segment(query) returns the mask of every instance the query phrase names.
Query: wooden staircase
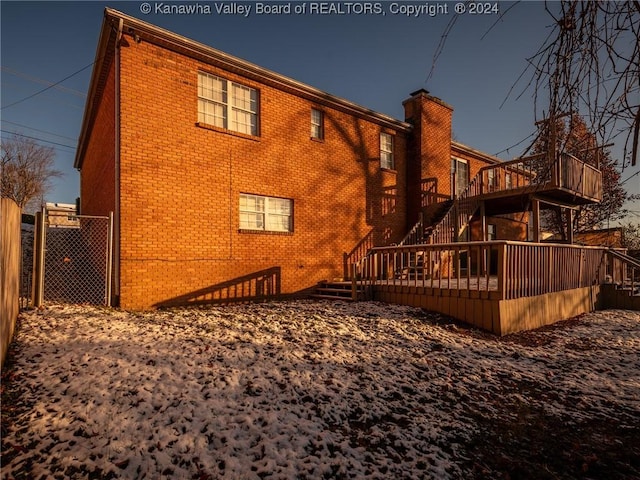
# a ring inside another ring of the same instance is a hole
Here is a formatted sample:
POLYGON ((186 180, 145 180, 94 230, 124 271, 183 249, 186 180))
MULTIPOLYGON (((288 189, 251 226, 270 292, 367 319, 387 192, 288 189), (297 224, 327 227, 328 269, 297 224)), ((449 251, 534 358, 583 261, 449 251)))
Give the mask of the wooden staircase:
POLYGON ((351 281, 322 281, 317 286, 314 293, 310 295, 311 298, 353 301, 365 300, 367 297, 366 287, 360 283, 356 282, 356 298, 353 298, 353 293, 352 291, 353 285, 351 281))

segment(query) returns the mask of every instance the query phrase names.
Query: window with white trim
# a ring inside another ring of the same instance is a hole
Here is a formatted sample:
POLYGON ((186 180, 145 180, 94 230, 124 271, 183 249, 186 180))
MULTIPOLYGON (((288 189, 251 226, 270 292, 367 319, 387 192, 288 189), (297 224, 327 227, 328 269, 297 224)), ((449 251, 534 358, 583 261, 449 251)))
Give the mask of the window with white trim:
POLYGON ((198 122, 242 133, 253 135, 258 135, 258 90, 203 72, 198 72, 198 122))
POLYGON ((497 236, 497 232, 496 225, 494 224, 487 224, 487 241, 491 241, 496 240, 497 236))
POLYGON ((453 186, 452 191, 454 195, 451 197, 456 197, 463 193, 467 187, 469 183, 469 167, 467 161, 453 157, 452 156, 451 163, 452 184, 453 186))
POLYGON ((320 140, 324 138, 324 116, 323 112, 317 109, 311 109, 311 138, 320 140))
POLYGON ((289 232, 293 231, 292 212, 293 201, 289 199, 246 194, 240 194, 240 229, 245 230, 259 230, 279 232, 289 232))
POLYGON ((385 133, 380 133, 380 164, 381 168, 395 170, 393 136, 389 134, 385 133))

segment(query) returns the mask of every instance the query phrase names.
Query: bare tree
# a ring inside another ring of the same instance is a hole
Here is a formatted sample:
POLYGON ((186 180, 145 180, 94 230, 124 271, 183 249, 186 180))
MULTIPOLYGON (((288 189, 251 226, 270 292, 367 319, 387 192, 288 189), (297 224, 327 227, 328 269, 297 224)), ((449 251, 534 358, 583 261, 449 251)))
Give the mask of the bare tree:
POLYGON ((545 2, 545 9, 553 21, 553 29, 542 46, 528 61, 528 70, 533 70, 529 86, 533 84, 536 110, 542 105, 548 118, 554 118, 563 113, 578 113, 588 115, 590 130, 596 133, 600 146, 619 139, 623 145, 623 158, 619 168, 624 169, 628 164, 635 165, 637 160, 640 123, 640 1, 588 1, 562 0, 558 2, 545 2))
POLYGON ((51 186, 50 180, 63 174, 54 168, 54 149, 40 145, 31 139, 16 135, 9 139, 3 139, 1 143, 1 161, 0 165, 1 183, 1 196, 10 198, 16 202, 20 208, 24 209, 31 202, 40 201, 49 190, 51 186))

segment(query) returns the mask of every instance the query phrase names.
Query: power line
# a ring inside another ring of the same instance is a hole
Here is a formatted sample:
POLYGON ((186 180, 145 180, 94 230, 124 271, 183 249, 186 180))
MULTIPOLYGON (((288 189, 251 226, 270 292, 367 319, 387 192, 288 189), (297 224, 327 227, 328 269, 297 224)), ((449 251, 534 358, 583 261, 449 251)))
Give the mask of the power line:
POLYGON ((44 130, 41 130, 36 128, 21 124, 13 122, 6 120, 2 120, 2 123, 5 123, 28 129, 39 132, 69 140, 74 141, 72 142, 77 142, 77 138, 74 138, 68 137, 58 134, 44 130))
POLYGON ((1 70, 13 75, 38 83, 78 96, 82 98, 86 98, 86 93, 67 87, 60 85, 54 84, 54 83, 16 70, 2 65, 1 70))
POLYGON ((2 129, 0 129, 0 132, 26 138, 48 143, 59 146, 68 148, 74 150, 76 149, 76 147, 63 144, 44 139, 37 137, 27 135, 2 129))
POLYGON ((16 105, 32 98, 50 89, 55 87, 60 84, 78 74, 90 67, 94 65, 95 61, 94 61, 77 71, 57 82, 53 84, 48 86, 41 90, 8 105, 1 107, 0 110, 4 110, 5 109, 16 105))
MULTIPOLYGON (((66 100, 62 97, 54 93, 58 92, 47 92, 42 96, 42 100, 53 102, 58 104, 70 107, 77 110, 82 110, 84 106, 78 105, 66 100)), ((15 91, 19 91, 20 95, 24 95, 23 91, 30 87, 24 82, 17 84, 7 80, 3 78, 1 83, 3 89, 10 89, 15 91)))
POLYGON ((507 152, 512 149, 520 145, 529 139, 533 136, 537 134, 531 133, 526 137, 513 145, 510 146, 494 154, 494 156, 498 156, 502 153, 507 152))
POLYGON ((622 185, 635 176, 640 174, 640 171, 637 172, 630 176, 626 179, 624 181, 620 182, 620 185, 622 185))

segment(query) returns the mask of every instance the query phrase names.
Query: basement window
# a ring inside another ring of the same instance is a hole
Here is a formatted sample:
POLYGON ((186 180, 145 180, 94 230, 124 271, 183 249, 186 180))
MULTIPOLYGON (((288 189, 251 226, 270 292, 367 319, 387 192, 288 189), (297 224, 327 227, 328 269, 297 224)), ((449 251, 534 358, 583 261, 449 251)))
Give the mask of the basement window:
POLYGON ((198 72, 198 122, 205 124, 223 128, 237 132, 257 136, 258 132, 258 90, 203 72, 198 72))
POLYGON ((293 200, 289 199, 248 194, 240 194, 240 203, 239 207, 240 217, 240 230, 246 230, 280 232, 293 232, 292 214, 293 208, 293 200))

